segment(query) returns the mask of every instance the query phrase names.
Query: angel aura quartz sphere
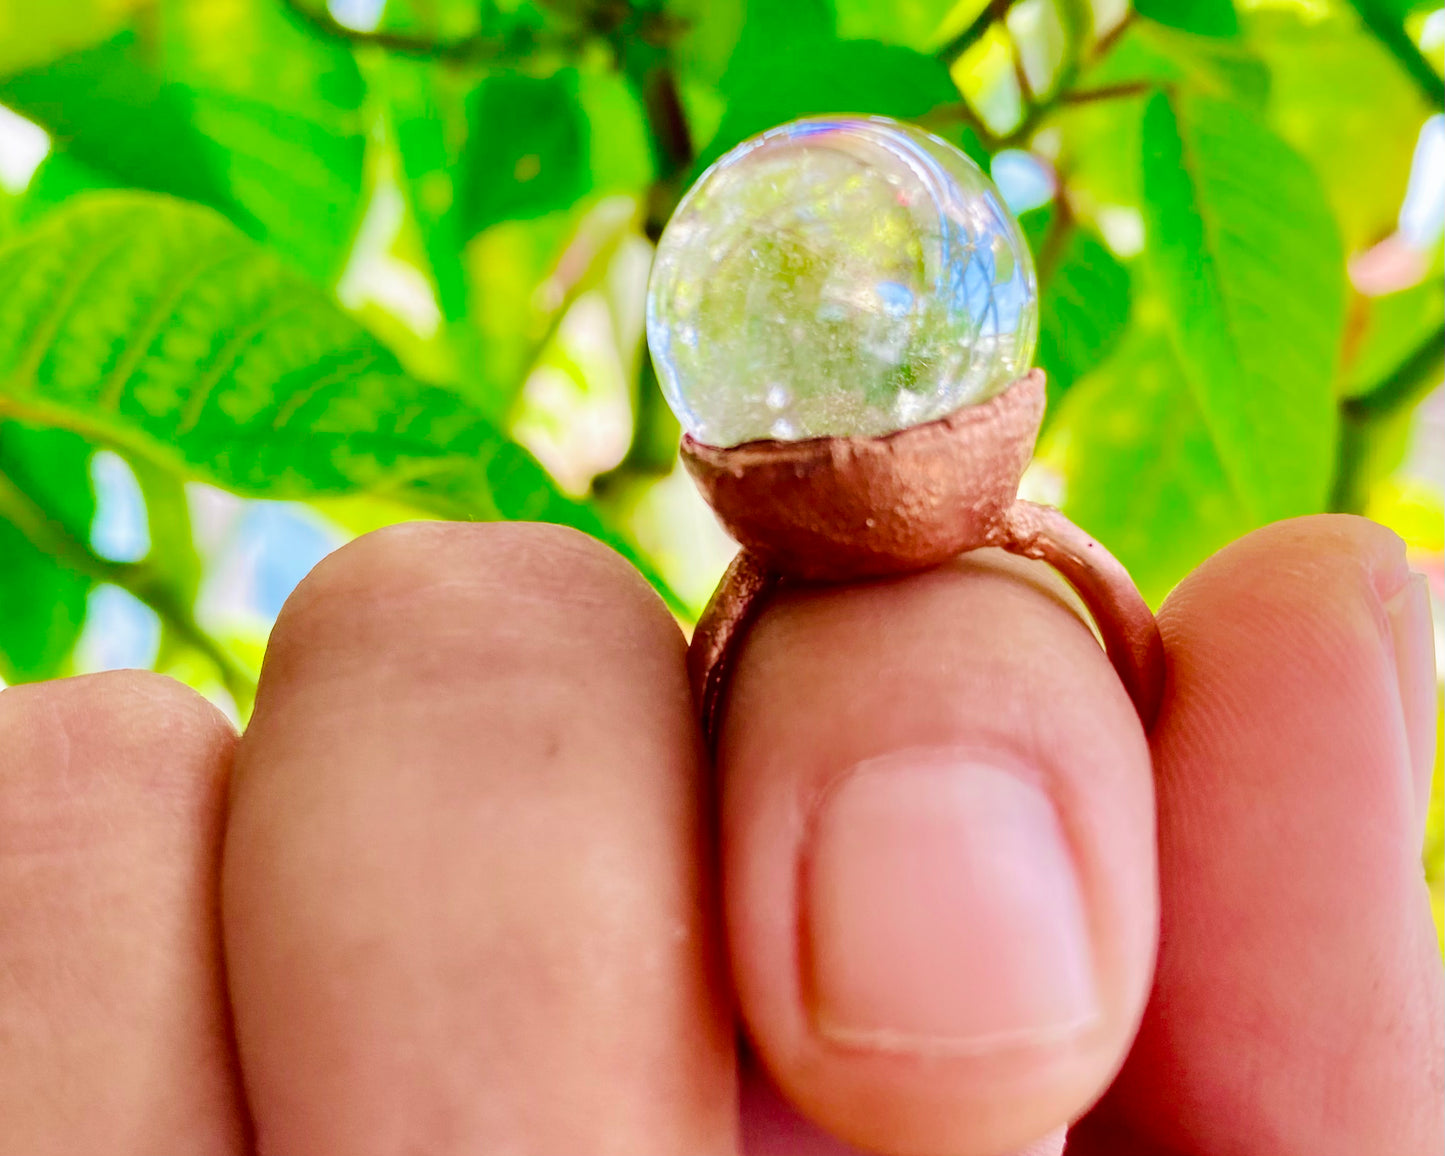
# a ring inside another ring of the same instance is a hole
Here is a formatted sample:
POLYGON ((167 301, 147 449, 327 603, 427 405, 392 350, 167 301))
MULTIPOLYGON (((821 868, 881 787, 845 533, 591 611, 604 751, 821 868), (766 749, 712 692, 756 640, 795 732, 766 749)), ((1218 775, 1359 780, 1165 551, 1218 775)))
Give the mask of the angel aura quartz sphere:
POLYGON ((1031 257, 1018 225, 988 177, 957 148, 919 129, 877 116, 807 118, 775 128, 736 147, 707 170, 682 200, 661 238, 648 291, 647 338, 664 393, 685 429, 702 444, 724 447, 761 439, 796 440, 827 436, 872 436, 915 426, 994 396, 1030 367, 1037 332, 1036 281, 1031 257))

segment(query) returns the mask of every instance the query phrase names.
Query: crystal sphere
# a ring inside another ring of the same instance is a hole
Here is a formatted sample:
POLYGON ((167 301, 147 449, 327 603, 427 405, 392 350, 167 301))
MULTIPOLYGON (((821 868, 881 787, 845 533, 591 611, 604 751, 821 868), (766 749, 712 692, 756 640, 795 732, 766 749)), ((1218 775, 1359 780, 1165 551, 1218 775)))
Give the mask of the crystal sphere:
POLYGON ((685 429, 701 443, 726 447, 754 440, 877 435, 921 424, 996 395, 1030 367, 1037 334, 1037 289, 1032 259, 1019 227, 989 178, 960 150, 920 129, 877 116, 832 116, 800 120, 772 129, 738 146, 710 167, 684 197, 660 239, 648 290, 646 335, 662 389, 685 429))

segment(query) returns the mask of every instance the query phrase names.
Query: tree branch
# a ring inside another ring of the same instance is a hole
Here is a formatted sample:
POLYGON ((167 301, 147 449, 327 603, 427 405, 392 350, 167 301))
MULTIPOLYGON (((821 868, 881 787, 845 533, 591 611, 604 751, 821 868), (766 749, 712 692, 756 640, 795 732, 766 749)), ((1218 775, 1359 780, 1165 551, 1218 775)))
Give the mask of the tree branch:
MULTIPOLYGON (((682 184, 695 163, 696 153, 668 47, 667 38, 649 45, 639 52, 620 42, 615 47, 623 71, 641 103, 656 172, 647 196, 643 233, 656 246, 683 190, 682 184)), ((664 403, 644 339, 633 378, 633 427, 628 447, 620 464, 593 479, 593 499, 605 499, 633 479, 661 477, 670 470, 676 451, 677 424, 664 403)))
POLYGON ((695 160, 694 146, 671 62, 665 61, 646 71, 635 83, 643 107, 649 140, 657 171, 648 199, 645 232, 649 240, 656 244, 681 192, 681 184, 695 160))
POLYGON ((575 37, 560 35, 544 36, 525 26, 505 37, 471 36, 445 40, 386 30, 362 31, 346 27, 327 14, 313 9, 303 0, 281 0, 283 7, 297 20, 321 35, 357 46, 370 46, 398 55, 457 64, 483 64, 522 60, 541 51, 553 50, 572 51, 580 45, 575 37))

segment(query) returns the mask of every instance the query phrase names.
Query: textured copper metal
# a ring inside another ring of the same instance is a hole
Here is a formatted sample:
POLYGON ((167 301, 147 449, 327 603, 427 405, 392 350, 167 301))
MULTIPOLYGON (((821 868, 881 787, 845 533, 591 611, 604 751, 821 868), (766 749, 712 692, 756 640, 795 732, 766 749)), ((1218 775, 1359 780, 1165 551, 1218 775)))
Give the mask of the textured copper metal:
POLYGON ((913 571, 935 565, 981 544, 1000 528, 1032 453, 1044 407, 1044 373, 1034 369, 989 402, 964 408, 941 419, 885 436, 823 438, 797 442, 757 441, 730 448, 710 447, 684 437, 681 458, 728 532, 765 565, 795 579, 837 581, 913 571))
POLYGON ((709 447, 684 437, 682 459, 720 519, 744 547, 728 569, 698 623, 688 654, 689 672, 706 741, 714 747, 732 665, 741 641, 778 583, 787 580, 834 582, 921 570, 985 545, 1048 562, 1074 587, 1096 622, 1107 653, 1147 730, 1156 717, 1164 682, 1163 648, 1156 621, 1122 564, 1057 510, 1016 499, 1018 483, 1032 453, 1044 406, 1044 375, 1035 368, 994 399, 921 426, 876 438, 826 438, 794 443, 761 441, 730 448, 709 447))
POLYGON ((699 619, 687 655, 688 672, 703 732, 710 750, 720 721, 726 683, 738 646, 780 579, 778 573, 763 566, 753 554, 743 549, 733 559, 699 619))
POLYGON ((1147 731, 1153 726, 1163 694, 1165 666, 1163 643, 1156 620, 1122 564, 1057 509, 1020 500, 1011 507, 1006 518, 1007 537, 999 544, 1010 552, 1046 562, 1058 572, 1080 596, 1098 628, 1107 652, 1147 731))

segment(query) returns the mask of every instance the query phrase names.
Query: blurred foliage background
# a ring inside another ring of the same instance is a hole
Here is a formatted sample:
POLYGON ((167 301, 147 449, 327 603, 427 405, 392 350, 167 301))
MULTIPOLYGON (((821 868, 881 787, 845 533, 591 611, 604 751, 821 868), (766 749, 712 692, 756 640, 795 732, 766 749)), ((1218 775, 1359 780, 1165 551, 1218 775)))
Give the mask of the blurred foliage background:
MULTIPOLYGON (((1038 259, 1050 414, 1027 492, 1058 504, 1123 558, 1152 602, 1211 551, 1265 521, 1325 509, 1364 512, 1398 529, 1441 598, 1445 424, 1441 231, 1445 222, 1444 9, 1407 0, 886 0, 0 0, 0 678, 13 682, 119 665, 151 665, 190 682, 244 719, 269 625, 289 589, 322 554, 355 533, 406 517, 539 518, 572 524, 607 539, 640 565, 684 619, 703 603, 731 550, 675 467, 676 425, 660 401, 640 333, 650 250, 680 193, 712 159, 750 134, 803 113, 876 112, 914 120, 962 147, 990 171, 1027 228, 1038 259)), ((1438 768, 1429 862, 1439 865, 1441 831, 1438 768)))

